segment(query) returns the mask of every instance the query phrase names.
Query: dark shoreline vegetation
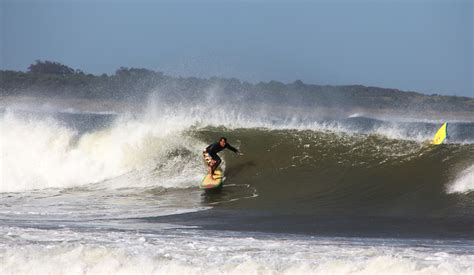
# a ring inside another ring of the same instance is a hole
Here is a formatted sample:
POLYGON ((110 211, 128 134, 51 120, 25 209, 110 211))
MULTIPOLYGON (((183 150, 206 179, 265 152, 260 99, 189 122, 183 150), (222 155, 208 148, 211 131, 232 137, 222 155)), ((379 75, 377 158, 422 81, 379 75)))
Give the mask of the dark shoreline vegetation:
POLYGON ((258 101, 262 100, 267 103, 286 104, 298 106, 348 108, 387 109, 393 109, 411 111, 415 108, 419 110, 437 112, 461 112, 470 113, 474 112, 474 98, 453 96, 427 95, 415 92, 407 92, 394 89, 370 87, 359 85, 343 85, 339 86, 306 84, 299 80, 286 84, 277 81, 263 82, 256 84, 241 81, 234 78, 221 78, 213 77, 206 79, 191 77, 175 77, 151 70, 121 67, 112 75, 103 74, 99 75, 88 74, 56 62, 38 60, 29 66, 26 72, 6 70, 0 70, 0 96, 25 96, 68 99, 91 99, 100 100, 111 99, 125 102, 142 103, 146 101, 150 93, 158 90, 179 98, 200 99, 210 88, 216 88, 231 99, 237 99, 243 96, 258 101), (281 103, 281 98, 288 99, 281 103))

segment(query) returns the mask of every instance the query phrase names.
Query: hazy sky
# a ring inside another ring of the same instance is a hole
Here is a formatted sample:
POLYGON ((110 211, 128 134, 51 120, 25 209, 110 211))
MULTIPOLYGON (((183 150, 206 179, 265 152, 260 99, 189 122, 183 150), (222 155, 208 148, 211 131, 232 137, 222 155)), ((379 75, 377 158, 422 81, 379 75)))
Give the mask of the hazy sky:
POLYGON ((227 0, 205 1, 180 0, 176 1, 48 0, 0 0, 0 69, 24 70, 36 59, 57 61, 90 73, 113 73, 119 66, 148 68, 174 75, 205 77, 214 76, 234 77, 253 82, 273 80, 292 82, 297 79, 316 84, 360 84, 431 93, 474 96, 473 57, 473 0, 407 0, 391 1, 387 0, 283 1, 237 1, 227 0))

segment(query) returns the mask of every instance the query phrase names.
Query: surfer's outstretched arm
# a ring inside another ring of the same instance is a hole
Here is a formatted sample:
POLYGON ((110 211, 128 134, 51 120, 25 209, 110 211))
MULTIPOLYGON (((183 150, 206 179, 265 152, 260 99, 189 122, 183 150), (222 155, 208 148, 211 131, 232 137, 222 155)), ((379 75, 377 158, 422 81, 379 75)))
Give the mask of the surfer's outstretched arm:
POLYGON ((226 148, 234 152, 235 153, 239 153, 239 150, 232 146, 228 143, 226 143, 225 148, 226 148))

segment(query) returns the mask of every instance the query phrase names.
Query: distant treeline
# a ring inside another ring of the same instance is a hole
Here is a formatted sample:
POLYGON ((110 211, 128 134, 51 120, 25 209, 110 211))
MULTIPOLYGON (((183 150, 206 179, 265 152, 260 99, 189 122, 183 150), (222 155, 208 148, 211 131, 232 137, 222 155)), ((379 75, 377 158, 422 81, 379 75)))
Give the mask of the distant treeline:
POLYGON ((386 108, 406 109, 417 108, 444 111, 463 111, 472 112, 474 108, 474 99, 466 97, 431 95, 425 95, 414 92, 404 92, 399 90, 355 85, 335 86, 306 84, 299 80, 286 84, 277 81, 263 82, 253 84, 233 78, 229 79, 213 77, 208 79, 204 79, 192 77, 175 77, 151 70, 121 67, 112 75, 103 74, 99 76, 85 73, 56 62, 38 60, 30 65, 26 72, 0 70, 0 96, 13 95, 71 98, 110 99, 139 102, 144 102, 152 91, 163 91, 169 95, 186 98, 198 98, 211 89, 216 89, 233 99, 243 96, 250 98, 282 104, 335 107, 386 108))

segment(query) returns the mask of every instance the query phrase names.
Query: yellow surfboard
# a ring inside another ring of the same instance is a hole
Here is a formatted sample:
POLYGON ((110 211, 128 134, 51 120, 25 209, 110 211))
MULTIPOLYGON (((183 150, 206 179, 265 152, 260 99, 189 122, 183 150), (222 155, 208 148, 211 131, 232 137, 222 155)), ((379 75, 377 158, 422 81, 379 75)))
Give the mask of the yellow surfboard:
POLYGON ((434 138, 432 142, 432 144, 438 145, 442 143, 446 139, 447 135, 447 122, 445 122, 439 129, 435 135, 434 138))
POLYGON ((213 181, 208 173, 203 179, 200 185, 200 188, 203 189, 211 189, 220 187, 225 178, 224 179, 223 171, 220 169, 216 169, 214 172, 214 179, 213 181))

